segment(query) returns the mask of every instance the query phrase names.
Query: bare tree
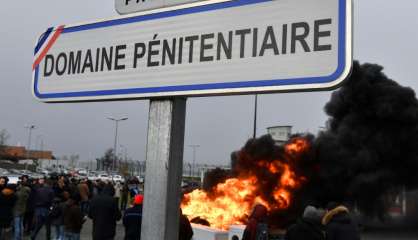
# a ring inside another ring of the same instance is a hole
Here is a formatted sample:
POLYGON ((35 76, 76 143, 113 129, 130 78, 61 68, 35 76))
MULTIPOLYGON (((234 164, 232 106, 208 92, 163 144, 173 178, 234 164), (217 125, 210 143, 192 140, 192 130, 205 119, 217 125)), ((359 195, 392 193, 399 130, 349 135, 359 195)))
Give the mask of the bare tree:
POLYGON ((73 154, 69 156, 69 165, 72 169, 73 168, 77 167, 77 164, 79 159, 79 155, 77 154, 73 154))
POLYGON ((114 153, 113 149, 107 149, 103 157, 96 159, 96 160, 98 164, 98 168, 104 170, 109 170, 111 168, 113 160, 114 160, 114 153))
POLYGON ((7 144, 7 142, 10 137, 9 132, 8 134, 7 130, 4 129, 0 131, 0 158, 2 157, 4 149, 7 144))
POLYGON ((0 146, 4 146, 6 145, 8 140, 10 137, 9 132, 8 134, 7 130, 3 129, 0 132, 0 146))

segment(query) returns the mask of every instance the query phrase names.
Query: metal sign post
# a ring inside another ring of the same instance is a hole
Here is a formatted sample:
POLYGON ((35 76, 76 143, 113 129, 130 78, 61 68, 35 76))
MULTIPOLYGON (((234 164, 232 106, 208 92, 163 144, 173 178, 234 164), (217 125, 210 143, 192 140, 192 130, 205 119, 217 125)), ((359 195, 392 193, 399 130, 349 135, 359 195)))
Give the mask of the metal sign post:
POLYGON ((181 194, 181 182, 183 166, 183 153, 185 124, 186 102, 186 98, 176 98, 167 100, 151 100, 150 105, 146 160, 146 167, 145 190, 141 235, 141 240, 170 240, 177 239, 178 234, 179 218, 179 209, 181 194))

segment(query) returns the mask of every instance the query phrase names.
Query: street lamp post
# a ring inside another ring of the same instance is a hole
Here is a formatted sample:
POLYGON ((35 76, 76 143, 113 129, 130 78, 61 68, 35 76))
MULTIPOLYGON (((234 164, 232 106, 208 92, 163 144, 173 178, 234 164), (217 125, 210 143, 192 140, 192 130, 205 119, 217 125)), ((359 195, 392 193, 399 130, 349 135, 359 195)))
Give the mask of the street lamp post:
POLYGON ((44 147, 44 139, 43 135, 37 135, 35 144, 35 148, 38 150, 43 151, 44 147))
MULTIPOLYGON (((29 152, 31 147, 31 140, 32 134, 32 130, 36 129, 36 126, 34 125, 29 125, 24 127, 27 129, 28 129, 29 134, 28 135, 28 139, 27 152, 29 152)), ((29 156, 29 154, 26 155, 29 156)))
POLYGON ((201 146, 199 145, 189 145, 189 148, 190 146, 193 150, 193 161, 192 170, 192 174, 194 177, 195 169, 196 153, 196 149, 199 147, 201 146))
POLYGON ((257 116, 258 108, 257 110, 258 104, 258 96, 256 93, 255 97, 254 108, 254 113, 253 130, 253 136, 254 140, 256 138, 257 126, 257 116))
POLYGON ((115 171, 117 154, 117 148, 118 130, 118 125, 120 121, 124 121, 128 119, 127 117, 116 119, 112 117, 107 117, 107 119, 108 119, 115 122, 115 131, 114 148, 114 158, 112 162, 112 171, 115 171))

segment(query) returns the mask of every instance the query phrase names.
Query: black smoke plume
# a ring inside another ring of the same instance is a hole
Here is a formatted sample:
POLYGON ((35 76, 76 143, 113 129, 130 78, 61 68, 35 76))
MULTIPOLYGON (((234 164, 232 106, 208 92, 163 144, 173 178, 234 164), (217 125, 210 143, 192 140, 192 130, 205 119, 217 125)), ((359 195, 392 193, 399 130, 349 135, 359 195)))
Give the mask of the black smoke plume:
POLYGON ((380 212, 384 206, 384 195, 394 189, 404 186, 415 189, 418 185, 418 102, 414 92, 411 88, 403 87, 389 78, 382 72, 383 67, 372 64, 360 64, 355 62, 351 76, 341 89, 333 93, 331 99, 325 106, 325 112, 329 115, 328 130, 321 133, 315 143, 320 170, 318 178, 321 186, 317 188, 315 197, 323 202, 328 201, 344 201, 354 203, 365 213, 371 214, 380 212))
POLYGON ((276 160, 292 165, 293 170, 300 176, 305 176, 308 181, 299 189, 295 191, 292 204, 288 209, 270 213, 270 221, 275 223, 282 227, 296 218, 307 204, 325 207, 328 202, 335 202, 348 203, 354 205, 365 214, 372 215, 382 213, 385 206, 384 196, 395 189, 405 186, 409 189, 418 188, 418 101, 413 90, 402 86, 390 79, 382 72, 383 66, 354 62, 352 73, 340 89, 334 92, 330 100, 325 107, 325 112, 329 117, 326 130, 322 132, 316 137, 310 134, 294 136, 288 142, 302 137, 310 143, 310 148, 295 159, 285 151, 283 147, 276 145, 269 135, 254 139, 250 139, 241 150, 232 154, 231 161, 232 169, 230 173, 216 171, 204 187, 209 191, 217 184, 225 181, 228 176, 233 177, 248 174, 255 174, 261 181, 260 190, 264 199, 268 200, 277 181, 278 176, 259 166, 260 161, 270 162, 276 160))

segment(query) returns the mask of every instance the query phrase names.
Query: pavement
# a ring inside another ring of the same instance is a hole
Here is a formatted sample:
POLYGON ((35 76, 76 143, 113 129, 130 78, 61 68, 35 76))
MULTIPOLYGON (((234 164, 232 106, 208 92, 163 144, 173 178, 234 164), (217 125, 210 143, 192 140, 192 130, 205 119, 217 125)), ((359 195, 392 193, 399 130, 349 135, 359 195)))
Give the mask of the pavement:
MULTIPOLYGON (((362 233, 362 240, 418 240, 418 227, 410 229, 376 229, 367 231, 362 233)), ((81 234, 81 240, 87 240, 92 239, 91 232, 92 234, 92 223, 89 219, 84 225, 81 234)), ((124 240, 124 229, 122 223, 118 221, 117 228, 117 234, 114 240, 124 240)), ((37 239, 41 240, 46 239, 44 229, 42 229, 37 239)), ((11 233, 9 233, 5 240, 9 240, 14 239, 11 237, 11 233)), ((30 240, 27 236, 24 240, 30 240)), ((198 238, 194 240, 199 240, 198 238)))

